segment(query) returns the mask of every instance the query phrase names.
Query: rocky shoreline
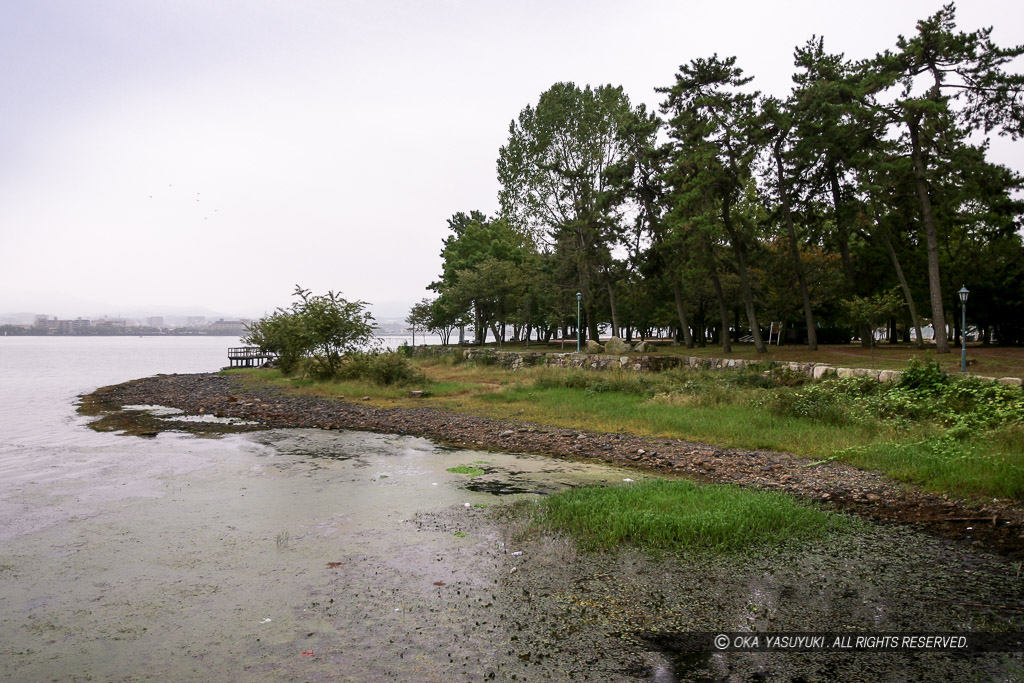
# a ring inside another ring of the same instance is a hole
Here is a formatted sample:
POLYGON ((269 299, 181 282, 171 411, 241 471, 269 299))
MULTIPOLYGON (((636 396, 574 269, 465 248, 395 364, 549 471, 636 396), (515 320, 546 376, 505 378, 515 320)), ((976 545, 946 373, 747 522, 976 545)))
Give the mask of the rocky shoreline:
POLYGON ((986 502, 947 498, 892 481, 885 476, 834 462, 813 462, 790 454, 725 448, 678 440, 576 430, 479 417, 427 408, 386 408, 244 384, 239 378, 213 374, 160 375, 100 389, 82 398, 81 413, 103 416, 93 424, 94 428, 110 430, 124 429, 144 436, 167 428, 204 433, 273 428, 345 429, 421 436, 449 446, 547 455, 552 457, 594 461, 674 474, 702 481, 778 490, 885 523, 909 524, 931 533, 1015 559, 1024 558, 1024 506, 1003 501, 986 502), (140 405, 164 406, 182 410, 186 416, 212 416, 240 420, 250 424, 224 424, 153 418, 142 411, 121 408, 140 405))

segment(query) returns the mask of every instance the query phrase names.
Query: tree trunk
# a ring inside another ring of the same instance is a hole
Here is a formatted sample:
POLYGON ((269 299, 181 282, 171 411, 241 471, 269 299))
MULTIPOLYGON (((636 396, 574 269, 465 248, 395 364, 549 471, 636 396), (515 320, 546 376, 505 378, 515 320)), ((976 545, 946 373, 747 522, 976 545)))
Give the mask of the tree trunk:
MULTIPOLYGON (((850 231, 846 219, 845 205, 842 199, 838 175, 833 162, 829 167, 828 174, 834 209, 834 217, 842 265, 847 284, 847 295, 857 295, 856 276, 849 249, 849 237, 850 231)), ((858 331, 862 346, 870 346, 871 329, 868 325, 860 324, 858 331)))
POLYGON ((741 288, 747 315, 756 349, 760 353, 766 353, 766 348, 759 327, 758 321, 754 307, 752 292, 749 280, 749 272, 746 264, 745 249, 742 237, 734 230, 731 221, 729 205, 727 201, 723 207, 723 223, 729 235, 736 257, 738 274, 740 279, 741 288))
POLYGON ((781 151, 781 137, 775 146, 775 156, 778 174, 779 190, 784 215, 791 246, 791 257, 796 275, 802 301, 807 329, 807 342, 809 350, 814 350, 818 348, 815 322, 806 281, 799 252, 799 247, 792 216, 790 201, 785 180, 784 169, 781 151))
POLYGON ((833 164, 829 169, 829 178, 830 188, 833 200, 834 213, 842 265, 844 274, 846 278, 848 294, 856 294, 855 272, 849 250, 849 230, 846 222, 838 176, 833 164))
POLYGON ((731 342, 729 328, 728 310, 725 300, 720 280, 716 272, 713 268, 711 271, 711 278, 714 287, 720 315, 720 325, 719 340, 723 347, 723 353, 731 353, 731 342))
POLYGON ((482 345, 486 342, 487 324, 479 310, 479 307, 475 311, 475 321, 474 331, 476 344, 482 345))
POLYGON ((584 341, 589 338, 600 343, 600 334, 597 317, 593 312, 593 306, 587 308, 584 312, 584 319, 586 326, 586 330, 588 334, 584 336, 584 341))
POLYGON ((936 224, 927 184, 923 156, 920 144, 919 117, 908 120, 912 150, 911 150, 918 196, 921 203, 922 219, 924 223, 927 251, 928 275, 934 333, 937 353, 950 353, 950 347, 947 335, 939 267, 939 251, 936 224))
POLYGON ((686 348, 693 348, 694 342, 693 336, 689 327, 685 312, 684 305, 679 284, 677 280, 673 277, 672 285, 672 289, 675 301, 677 313, 686 348))
POLYGON ((912 294, 894 247, 889 236, 887 228, 880 226, 880 231, 886 247, 892 261, 906 301, 914 328, 917 336, 916 344, 918 348, 923 348, 923 339, 920 321, 913 298, 912 294))
POLYGON ((612 321, 612 336, 616 337, 620 337, 620 330, 619 326, 615 294, 613 285, 609 278, 606 282, 606 286, 609 299, 610 310, 612 321))
MULTIPOLYGON (((597 326, 597 319, 594 313, 594 305, 593 298, 590 288, 590 275, 586 265, 581 263, 578 269, 581 288, 580 292, 582 295, 582 312, 584 329, 589 333, 589 338, 599 342, 599 332, 597 326)), ((582 334, 581 341, 586 341, 588 337, 582 334)))

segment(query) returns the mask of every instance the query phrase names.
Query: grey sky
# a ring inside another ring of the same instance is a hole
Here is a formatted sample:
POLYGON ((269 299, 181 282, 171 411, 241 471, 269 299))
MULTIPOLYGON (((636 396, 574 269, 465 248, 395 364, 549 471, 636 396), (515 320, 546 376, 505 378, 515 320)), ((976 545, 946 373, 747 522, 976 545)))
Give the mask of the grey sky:
MULTIPOLYGON (((11 0, 0 5, 0 180, 0 312, 26 310, 63 316, 101 314, 143 305, 203 306, 250 317, 289 303, 295 283, 319 292, 330 289, 373 303, 381 315, 403 314, 440 270, 439 254, 448 216, 458 211, 496 211, 495 161, 512 119, 555 81, 623 85, 632 100, 657 107, 656 87, 670 84, 679 65, 697 57, 734 54, 760 90, 784 96, 789 89, 793 49, 815 34, 825 36, 826 48, 859 59, 894 46, 897 34, 913 34, 915 21, 939 10, 940 1, 865 0, 857 3, 736 1, 719 3, 647 0, 498 1, 156 0, 11 0)), ((1001 45, 1024 43, 1024 2, 975 0, 958 5, 958 24, 963 31, 993 25, 993 38, 1001 45)), ((1021 171, 1021 143, 998 142, 992 157, 1021 171)))

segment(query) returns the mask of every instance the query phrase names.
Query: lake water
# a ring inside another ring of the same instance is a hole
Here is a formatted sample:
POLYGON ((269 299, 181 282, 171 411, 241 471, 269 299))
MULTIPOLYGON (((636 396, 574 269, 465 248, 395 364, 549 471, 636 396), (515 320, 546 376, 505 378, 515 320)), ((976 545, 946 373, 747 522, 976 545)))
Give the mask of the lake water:
POLYGON ((582 483, 622 481, 621 471, 527 456, 447 449, 420 438, 312 430, 278 430, 207 439, 171 432, 147 439, 92 431, 75 411, 76 397, 99 387, 157 373, 216 371, 226 364, 226 349, 238 340, 221 337, 0 337, 0 680, 476 680, 503 669, 501 645, 510 641, 479 598, 512 569, 515 558, 485 518, 487 506, 503 500, 489 492, 505 487, 528 496, 582 483), (447 469, 474 462, 488 474, 472 481, 447 469))

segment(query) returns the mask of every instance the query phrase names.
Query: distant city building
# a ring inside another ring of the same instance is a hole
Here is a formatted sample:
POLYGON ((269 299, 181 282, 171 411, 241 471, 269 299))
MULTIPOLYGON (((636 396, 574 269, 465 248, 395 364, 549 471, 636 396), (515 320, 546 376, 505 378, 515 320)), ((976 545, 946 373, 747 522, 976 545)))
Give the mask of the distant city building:
POLYGON ((79 333, 91 326, 91 321, 86 319, 79 318, 74 320, 58 320, 55 316, 36 315, 33 328, 37 330, 44 330, 49 334, 74 334, 79 333))
POLYGON ((241 335, 246 333, 246 325, 251 321, 246 319, 238 320, 225 320, 221 319, 209 325, 209 331, 214 334, 222 334, 241 335))
POLYGON ((94 319, 79 318, 62 320, 50 315, 36 314, 31 324, 24 322, 28 316, 22 319, 24 324, 20 325, 10 324, 16 320, 0 320, 0 324, 10 333, 16 327, 22 327, 28 334, 41 335, 88 335, 165 334, 245 336, 248 331, 247 326, 253 322, 250 318, 230 319, 220 319, 215 322, 208 322, 207 316, 148 316, 138 319, 104 316, 94 319))
POLYGON ((46 330, 50 333, 56 332, 58 328, 58 321, 56 317, 44 315, 36 315, 35 318, 34 328, 42 330, 46 330))
POLYGON ((79 318, 74 320, 61 320, 57 321, 57 331, 62 334, 77 334, 82 332, 91 326, 91 321, 86 319, 79 318))

